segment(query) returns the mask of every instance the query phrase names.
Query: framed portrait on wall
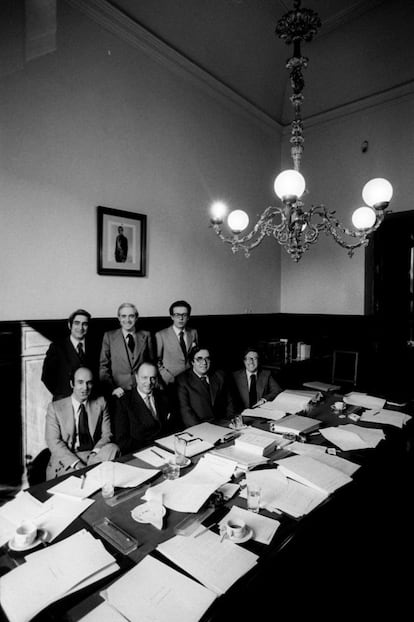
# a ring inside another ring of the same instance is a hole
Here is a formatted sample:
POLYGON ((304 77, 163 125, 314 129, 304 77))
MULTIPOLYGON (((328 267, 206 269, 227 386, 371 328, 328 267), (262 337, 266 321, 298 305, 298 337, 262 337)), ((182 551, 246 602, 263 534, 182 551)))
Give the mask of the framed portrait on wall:
POLYGON ((98 234, 97 245, 97 270, 99 275, 124 276, 146 276, 146 239, 147 219, 146 215, 99 206, 97 210, 98 222, 97 230, 98 234))

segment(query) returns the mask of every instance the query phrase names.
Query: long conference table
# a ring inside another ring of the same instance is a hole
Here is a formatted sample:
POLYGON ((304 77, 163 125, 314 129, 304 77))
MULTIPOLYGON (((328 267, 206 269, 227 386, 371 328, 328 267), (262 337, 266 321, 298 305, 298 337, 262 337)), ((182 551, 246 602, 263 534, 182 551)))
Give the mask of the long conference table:
MULTIPOLYGON (((376 448, 337 452, 339 456, 361 465, 349 484, 337 490, 312 512, 298 519, 261 510, 262 514, 281 522, 269 546, 252 540, 240 545, 259 556, 258 564, 240 579, 223 595, 218 597, 202 618, 202 622, 216 622, 222 620, 271 620, 286 616, 294 620, 310 615, 319 619, 335 619, 340 614, 359 617, 363 610, 370 617, 391 603, 394 611, 405 608, 402 583, 407 577, 400 572, 404 558, 412 548, 411 521, 412 476, 411 449, 413 433, 413 419, 402 429, 389 425, 382 426, 386 437, 376 448)), ((144 558, 149 553, 169 564, 155 549, 158 544, 174 536, 174 528, 187 515, 167 509, 162 530, 133 521, 131 510, 139 504, 146 488, 141 493, 112 507, 106 503, 99 491, 91 497, 96 501, 56 539, 55 543, 86 527, 97 537, 92 525, 105 516, 139 541, 138 549, 125 556, 104 540, 104 545, 120 565, 120 570, 114 575, 68 596, 46 608, 33 620, 76 622, 102 602, 100 591, 144 558)), ((325 394, 322 400, 309 410, 308 415, 321 421, 321 428, 351 422, 332 412, 331 405, 341 397, 336 394, 325 394)), ((246 500, 236 495, 206 519, 205 526, 216 523, 234 504, 246 509, 246 500)), ((29 492, 42 502, 49 498, 48 489, 67 476, 30 487, 29 492)), ((0 566, 12 569, 23 560, 5 546, 1 549, 0 566)), ((275 468, 273 461, 291 455, 287 447, 273 452, 266 468, 275 468)), ((269 420, 245 418, 247 424, 269 430, 269 420)), ((334 447, 319 434, 308 435, 307 441, 334 447)), ((124 456, 122 461, 135 466, 149 466, 134 456, 124 456)), ((349 406, 345 414, 350 415, 357 408, 349 406)), ((164 477, 160 474, 151 484, 159 483, 164 477)), ((195 456, 185 475, 200 456, 195 456)), ((367 427, 376 427, 372 424, 363 423, 367 427)))

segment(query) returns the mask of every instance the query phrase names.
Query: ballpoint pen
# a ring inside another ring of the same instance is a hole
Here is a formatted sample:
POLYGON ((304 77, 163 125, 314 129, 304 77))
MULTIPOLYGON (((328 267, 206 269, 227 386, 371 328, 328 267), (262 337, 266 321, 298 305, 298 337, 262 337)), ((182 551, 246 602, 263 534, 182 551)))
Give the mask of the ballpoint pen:
POLYGON ((194 538, 196 538, 198 537, 207 531, 212 527, 216 525, 218 523, 213 523, 208 526, 207 526, 203 529, 194 535, 194 538))
POLYGON ((162 455, 155 450, 154 449, 150 449, 150 451, 162 459, 165 459, 165 456, 162 455))

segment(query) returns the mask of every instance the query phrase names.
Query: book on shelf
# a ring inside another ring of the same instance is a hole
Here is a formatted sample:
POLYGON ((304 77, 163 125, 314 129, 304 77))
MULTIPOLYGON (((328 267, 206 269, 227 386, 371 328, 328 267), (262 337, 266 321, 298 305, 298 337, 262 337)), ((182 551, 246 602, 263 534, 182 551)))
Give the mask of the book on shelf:
POLYGON ((306 434, 316 430, 320 427, 322 421, 305 416, 295 414, 291 414, 278 421, 272 423, 272 428, 275 433, 284 434, 306 434))

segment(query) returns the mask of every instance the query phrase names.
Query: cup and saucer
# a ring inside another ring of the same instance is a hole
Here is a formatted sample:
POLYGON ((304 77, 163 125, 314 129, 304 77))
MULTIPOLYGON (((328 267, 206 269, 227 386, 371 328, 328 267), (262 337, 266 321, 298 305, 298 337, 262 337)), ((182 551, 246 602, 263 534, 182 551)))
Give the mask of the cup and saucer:
POLYGON ((226 536, 231 542, 239 544, 246 542, 252 538, 253 534, 253 529, 249 526, 242 520, 236 519, 229 519, 223 526, 221 532, 222 536, 226 536))
POLYGON ((18 552, 23 552, 34 548, 46 542, 48 534, 46 530, 42 529, 36 529, 33 538, 29 537, 23 538, 19 538, 19 535, 15 532, 11 539, 8 542, 8 546, 11 551, 18 552))
POLYGON ((347 404, 341 401, 338 401, 331 405, 331 409, 332 409, 334 413, 339 414, 344 413, 347 407, 347 404))
POLYGON ((187 457, 183 457, 182 456, 181 461, 178 461, 176 457, 175 462, 180 469, 189 466, 191 463, 191 459, 187 457))

